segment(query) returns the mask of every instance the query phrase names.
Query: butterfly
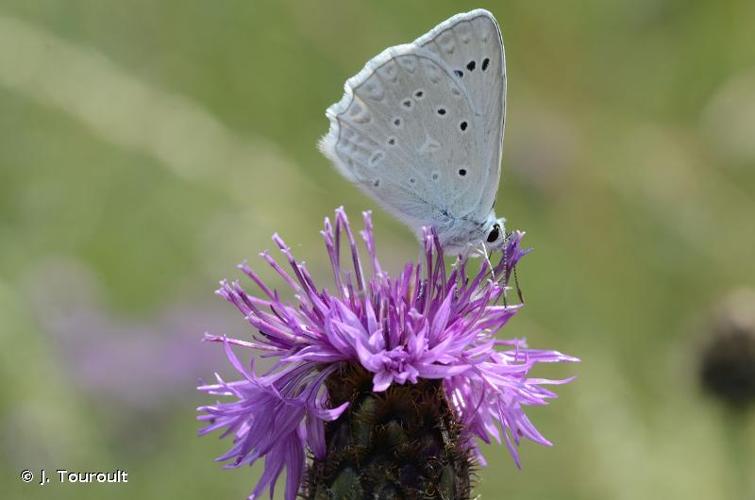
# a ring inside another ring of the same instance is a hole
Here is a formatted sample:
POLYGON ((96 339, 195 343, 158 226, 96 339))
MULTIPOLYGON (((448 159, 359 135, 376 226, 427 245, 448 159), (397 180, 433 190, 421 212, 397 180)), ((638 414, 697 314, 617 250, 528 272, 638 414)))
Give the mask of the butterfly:
POLYGON ((343 98, 325 111, 330 123, 329 132, 320 140, 320 149, 341 174, 373 198, 385 209, 407 225, 421 238, 423 227, 434 227, 444 251, 462 255, 476 249, 501 248, 505 242, 505 218, 496 218, 494 207, 499 182, 506 100, 505 58, 500 27, 490 11, 479 9, 451 17, 411 43, 390 47, 369 61, 359 73, 346 81, 343 98))

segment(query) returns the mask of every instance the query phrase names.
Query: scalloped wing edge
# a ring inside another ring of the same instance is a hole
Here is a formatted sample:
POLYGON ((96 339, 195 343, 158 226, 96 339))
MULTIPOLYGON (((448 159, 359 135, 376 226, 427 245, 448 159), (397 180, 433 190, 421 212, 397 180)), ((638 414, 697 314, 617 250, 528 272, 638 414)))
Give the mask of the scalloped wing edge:
POLYGON ((338 117, 347 111, 354 99, 354 89, 361 85, 383 65, 399 56, 411 53, 416 53, 418 47, 411 43, 389 47, 376 56, 369 60, 360 72, 345 81, 344 88, 344 94, 340 100, 328 107, 325 114, 331 123, 328 133, 319 140, 319 149, 327 158, 331 160, 339 172, 350 181, 355 182, 356 180, 352 174, 337 155, 336 148, 341 128, 338 117))

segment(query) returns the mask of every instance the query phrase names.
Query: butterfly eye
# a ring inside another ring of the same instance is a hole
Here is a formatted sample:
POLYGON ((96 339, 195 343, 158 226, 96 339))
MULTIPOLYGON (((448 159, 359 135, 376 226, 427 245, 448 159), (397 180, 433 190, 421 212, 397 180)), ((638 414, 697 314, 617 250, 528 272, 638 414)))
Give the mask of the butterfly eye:
POLYGON ((491 231, 488 235, 487 238, 487 242, 490 243, 496 242, 500 235, 500 226, 497 222, 491 231))

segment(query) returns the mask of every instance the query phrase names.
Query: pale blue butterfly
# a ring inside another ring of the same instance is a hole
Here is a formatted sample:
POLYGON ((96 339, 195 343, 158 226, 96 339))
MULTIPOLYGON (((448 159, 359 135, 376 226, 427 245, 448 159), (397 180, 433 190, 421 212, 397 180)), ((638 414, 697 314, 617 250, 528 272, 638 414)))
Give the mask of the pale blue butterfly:
POLYGON ((345 83, 345 93, 341 100, 328 108, 326 114, 330 121, 330 130, 320 143, 321 149, 339 171, 419 235, 423 226, 434 226, 445 251, 464 255, 474 248, 500 248, 505 242, 505 219, 496 219, 494 207, 499 181, 504 126, 506 82, 505 58, 499 26, 490 12, 479 9, 453 16, 413 42, 388 48, 368 62, 360 72, 345 83))

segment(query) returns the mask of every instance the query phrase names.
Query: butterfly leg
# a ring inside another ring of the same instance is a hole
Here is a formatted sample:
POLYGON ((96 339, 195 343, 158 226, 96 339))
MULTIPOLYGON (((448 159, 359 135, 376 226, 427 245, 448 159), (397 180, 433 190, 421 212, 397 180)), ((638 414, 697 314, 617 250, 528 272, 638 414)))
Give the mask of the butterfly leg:
POLYGON ((480 254, 485 260, 487 264, 490 271, 492 280, 495 281, 495 275, 494 268, 490 259, 485 242, 481 242, 480 254))
MULTIPOLYGON (((504 286, 509 289, 508 285, 510 282, 511 275, 513 274, 514 282, 516 289, 518 299, 520 304, 524 304, 524 300, 522 291, 519 284, 516 266, 509 268, 507 265, 504 271, 504 286)), ((508 245, 508 241, 512 234, 513 233, 507 233, 504 244, 502 248, 503 252, 503 257, 504 263, 508 261, 507 251, 508 245)), ((504 297, 504 303, 506 306, 506 298, 507 294, 505 292, 504 297)))

